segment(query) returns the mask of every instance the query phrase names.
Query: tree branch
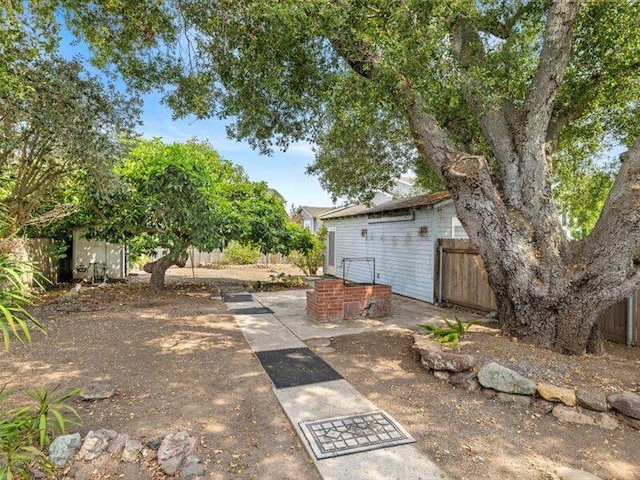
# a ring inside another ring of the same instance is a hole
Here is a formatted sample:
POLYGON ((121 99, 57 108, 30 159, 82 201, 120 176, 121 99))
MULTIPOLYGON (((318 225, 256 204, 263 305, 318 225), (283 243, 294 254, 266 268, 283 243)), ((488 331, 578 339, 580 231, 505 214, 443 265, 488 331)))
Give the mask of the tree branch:
POLYGON ((546 133, 553 111, 555 97, 563 79, 569 59, 571 50, 574 24, 581 5, 581 0, 555 0, 551 2, 547 18, 544 36, 544 40, 537 72, 532 80, 524 103, 525 121, 525 133, 526 143, 534 143, 544 144, 546 133))
MULTIPOLYGON (((519 176, 517 151, 514 143, 515 139, 512 127, 516 119, 515 110, 507 101, 501 107, 487 106, 486 100, 482 94, 482 85, 467 85, 464 92, 465 100, 479 122, 484 135, 490 144, 499 164, 503 180, 504 199, 510 205, 516 206, 521 203, 520 188, 521 180, 519 176)), ((484 62, 486 55, 479 33, 466 21, 462 21, 457 27, 454 34, 453 50, 463 70, 468 72, 472 66, 480 65, 484 62)))
POLYGON ((380 56, 369 51, 370 47, 366 42, 360 41, 355 41, 349 45, 342 41, 337 39, 331 39, 330 42, 335 51, 343 58, 356 73, 365 78, 372 79, 377 72, 380 60, 380 56))
POLYGON ((584 265, 584 278, 588 281, 596 283, 604 289, 617 288, 621 285, 628 285, 623 296, 629 295, 638 284, 628 281, 637 275, 637 266, 634 260, 640 248, 640 136, 630 150, 621 155, 621 166, 597 223, 591 234, 579 243, 580 256, 574 263, 584 265), (600 277, 609 279, 610 285, 602 285, 600 277), (610 275, 601 275, 606 272, 610 275))

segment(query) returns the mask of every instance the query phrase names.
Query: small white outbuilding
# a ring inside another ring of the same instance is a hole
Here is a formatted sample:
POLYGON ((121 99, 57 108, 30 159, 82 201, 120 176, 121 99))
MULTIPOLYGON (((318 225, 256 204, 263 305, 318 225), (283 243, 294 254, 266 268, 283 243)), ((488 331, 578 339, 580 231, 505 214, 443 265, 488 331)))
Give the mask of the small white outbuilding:
POLYGON ((114 244, 101 240, 84 238, 84 229, 80 228, 73 228, 72 263, 73 278, 78 279, 89 278, 94 271, 97 277, 102 277, 102 273, 106 270, 108 278, 120 280, 125 279, 127 275, 127 259, 125 246, 121 244, 114 244))
POLYGON ((434 304, 436 257, 439 238, 468 238, 456 215, 453 202, 447 192, 421 195, 389 201, 376 206, 356 205, 335 209, 320 216, 328 231, 325 249, 324 272, 346 280, 361 283, 379 283, 390 285, 394 293, 429 302, 434 304))

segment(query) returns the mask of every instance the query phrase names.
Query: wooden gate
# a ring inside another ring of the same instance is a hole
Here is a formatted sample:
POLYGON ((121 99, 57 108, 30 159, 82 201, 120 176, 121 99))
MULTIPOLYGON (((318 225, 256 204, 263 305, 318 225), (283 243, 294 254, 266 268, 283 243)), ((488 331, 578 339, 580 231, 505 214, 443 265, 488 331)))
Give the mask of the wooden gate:
POLYGON ((443 277, 438 279, 438 286, 442 288, 442 296, 438 287, 438 297, 444 302, 476 310, 487 312, 494 311, 497 307, 495 297, 489 284, 485 268, 477 250, 469 240, 451 239, 439 239, 439 258, 440 263, 439 274, 443 277))

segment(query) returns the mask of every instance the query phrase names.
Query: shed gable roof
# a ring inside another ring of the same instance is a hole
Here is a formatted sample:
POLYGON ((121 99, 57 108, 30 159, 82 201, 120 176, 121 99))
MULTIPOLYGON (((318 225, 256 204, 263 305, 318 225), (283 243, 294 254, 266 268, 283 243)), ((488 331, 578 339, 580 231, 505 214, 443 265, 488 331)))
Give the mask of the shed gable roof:
POLYGON ((371 207, 361 204, 331 211, 324 214, 319 217, 324 220, 354 216, 392 211, 397 210, 435 205, 443 201, 450 199, 451 195, 445 191, 431 194, 414 196, 390 201, 377 206, 371 207))

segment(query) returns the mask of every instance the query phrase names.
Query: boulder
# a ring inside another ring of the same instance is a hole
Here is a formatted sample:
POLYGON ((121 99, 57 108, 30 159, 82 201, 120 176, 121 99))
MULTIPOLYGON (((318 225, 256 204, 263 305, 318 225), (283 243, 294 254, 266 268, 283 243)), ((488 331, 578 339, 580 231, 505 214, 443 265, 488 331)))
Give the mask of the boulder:
POLYGON ((95 431, 89 431, 79 451, 79 457, 84 460, 93 460, 100 456, 107 449, 109 444, 112 439, 116 438, 117 434, 115 431, 100 429, 95 431))
POLYGON ((195 449, 196 439, 192 437, 186 432, 182 431, 178 432, 173 432, 169 434, 163 439, 158 451, 158 461, 163 471, 168 475, 172 475, 177 472, 185 459, 193 453, 195 449))
POLYGON ((126 443, 129 439, 129 435, 125 433, 122 433, 117 435, 114 439, 111 440, 107 448, 107 450, 113 457, 117 457, 121 455, 123 450, 125 447, 126 443))
POLYGON ((463 372, 452 375, 448 380, 451 385, 461 388, 469 392, 479 391, 482 388, 477 380, 477 375, 471 372, 463 372))
POLYGON ((512 370, 493 362, 482 367, 478 373, 478 379, 481 385, 486 388, 490 388, 501 392, 528 395, 533 395, 536 391, 536 385, 534 381, 512 370))
POLYGON ((475 358, 470 355, 461 355, 443 351, 442 347, 439 343, 431 341, 423 335, 415 334, 413 349, 418 352, 422 359, 422 364, 427 368, 433 370, 438 370, 454 372, 461 372, 471 369, 475 364, 475 358))
POLYGON ((571 407, 576 406, 577 402, 575 391, 572 389, 561 387, 546 383, 538 383, 537 388, 538 393, 544 400, 555 402, 561 402, 566 405, 571 407))
POLYGON ((623 392, 621 393, 613 394, 608 396, 607 400, 613 409, 629 417, 640 419, 640 395, 630 392, 623 392))
POLYGON ((49 459, 54 466, 64 466, 69 462, 73 455, 77 452, 81 445, 81 438, 79 433, 74 433, 76 434, 57 436, 52 442, 49 447, 49 459))
POLYGON ((584 413, 578 408, 574 408, 566 406, 562 404, 554 407, 552 411, 553 416, 557 418, 559 421, 569 423, 587 425, 596 425, 595 419, 588 415, 584 413))
POLYGON ((579 407, 574 408, 563 405, 558 405, 553 409, 552 414, 560 421, 570 423, 595 426, 609 430, 613 430, 619 427, 619 422, 612 416, 606 413, 583 410, 579 407))
POLYGON ((145 442, 145 446, 151 449, 152 450, 157 451, 161 444, 163 439, 165 438, 165 435, 159 435, 150 439, 145 442))
POLYGON ((180 472, 180 480, 197 480, 205 478, 205 471, 200 458, 196 457, 188 457, 185 462, 184 466, 180 472))
POLYGON ((93 400, 106 399, 114 396, 116 391, 115 385, 108 382, 97 382, 82 388, 80 395, 81 399, 86 401, 93 400))
POLYGON ((577 402, 578 406, 591 410, 599 412, 603 412, 607 411, 607 400, 604 393, 595 389, 577 389, 576 394, 577 402))
POLYGON ((484 395, 482 396, 488 399, 492 399, 496 397, 498 392, 495 391, 495 390, 487 388, 485 388, 481 390, 481 394, 484 395))

